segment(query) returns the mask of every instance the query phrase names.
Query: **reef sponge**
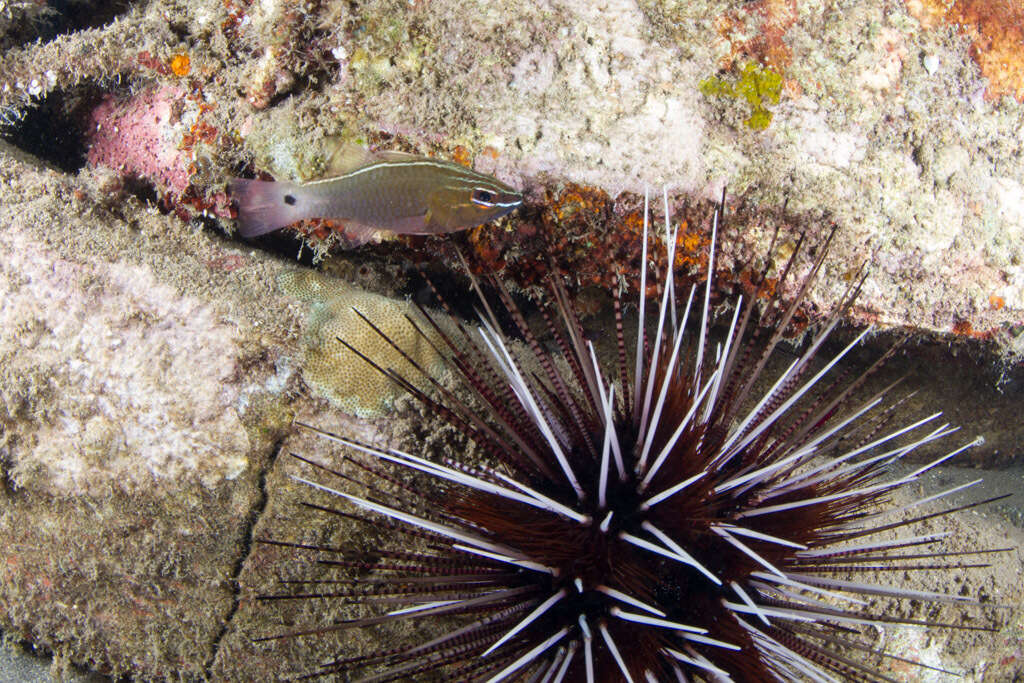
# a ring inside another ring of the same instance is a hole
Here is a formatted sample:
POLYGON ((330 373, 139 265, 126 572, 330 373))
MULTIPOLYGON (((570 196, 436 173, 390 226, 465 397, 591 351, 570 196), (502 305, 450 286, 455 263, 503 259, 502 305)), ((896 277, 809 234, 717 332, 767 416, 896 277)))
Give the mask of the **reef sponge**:
MULTIPOLYGON (((408 303, 361 290, 342 281, 325 277, 309 271, 294 271, 281 274, 278 283, 285 293, 312 305, 304 328, 303 379, 343 412, 363 418, 375 418, 388 411, 401 391, 396 384, 344 346, 341 340, 378 361, 385 368, 391 368, 413 382, 419 374, 398 352, 393 350, 358 314, 363 315, 428 373, 435 377, 444 370, 442 358, 407 318, 417 316, 415 307, 408 303)), ((425 324, 420 327, 427 332, 425 324)))

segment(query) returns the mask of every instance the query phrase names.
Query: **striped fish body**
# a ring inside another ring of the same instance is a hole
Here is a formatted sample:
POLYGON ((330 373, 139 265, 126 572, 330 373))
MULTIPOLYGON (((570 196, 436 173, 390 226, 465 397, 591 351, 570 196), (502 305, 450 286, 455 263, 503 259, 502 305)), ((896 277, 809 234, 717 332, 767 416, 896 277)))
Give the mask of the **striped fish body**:
POLYGON ((233 179, 230 185, 232 195, 238 203, 239 232, 245 237, 258 236, 304 219, 322 218, 344 222, 350 243, 358 244, 366 241, 378 230, 388 230, 401 234, 436 234, 466 229, 506 215, 523 203, 519 192, 494 178, 450 162, 398 153, 377 153, 369 162, 338 176, 301 184, 297 183, 233 179))

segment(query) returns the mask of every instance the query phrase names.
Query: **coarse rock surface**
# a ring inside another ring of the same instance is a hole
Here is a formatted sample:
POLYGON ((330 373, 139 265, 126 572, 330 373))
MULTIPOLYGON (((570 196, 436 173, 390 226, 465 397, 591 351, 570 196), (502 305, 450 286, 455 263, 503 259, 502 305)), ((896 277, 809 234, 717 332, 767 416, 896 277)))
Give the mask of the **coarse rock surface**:
POLYGON ((234 606, 233 573, 263 495, 259 478, 290 418, 284 397, 294 382, 282 345, 296 337, 298 314, 266 284, 280 266, 257 254, 190 229, 140 203, 129 202, 110 212, 61 174, 3 151, 0 172, 5 201, 0 206, 0 291, 4 300, 0 328, 0 534, 5 552, 0 571, 0 630, 53 650, 56 662, 84 664, 104 672, 134 672, 143 678, 202 678, 234 606))
MULTIPOLYGON (((724 184, 745 208, 743 225, 730 227, 724 255, 739 263, 764 253, 776 218, 786 206, 786 246, 801 228, 820 241, 832 222, 839 228, 813 305, 826 310, 865 257, 872 268, 853 321, 941 336, 905 345, 898 359, 918 393, 903 406, 916 418, 942 408, 970 439, 984 433, 988 442, 965 456, 973 464, 1019 465, 1024 446, 1020 357, 1024 356, 1024 112, 1017 39, 1024 21, 1020 3, 853 0, 848 2, 567 0, 514 3, 384 0, 300 4, 278 0, 146 0, 128 3, 67 3, 76 9, 50 16, 39 2, 0 2, 0 132, 14 145, 0 148, 0 562, 0 632, 54 652, 54 674, 67 674, 72 664, 143 680, 270 680, 282 670, 299 671, 339 643, 294 640, 260 649, 249 639, 268 634, 279 616, 251 599, 290 567, 288 553, 254 546, 253 538, 348 537, 352 530, 303 530, 287 447, 313 454, 325 444, 289 433, 294 414, 370 442, 444 444, 444 432, 417 408, 397 400, 392 418, 370 421, 340 416, 300 380, 311 305, 284 295, 276 283, 297 267, 291 243, 285 260, 231 238, 223 186, 230 175, 260 171, 301 180, 319 175, 336 138, 460 159, 525 189, 530 203, 520 218, 449 239, 514 271, 529 247, 561 225, 537 219, 552 197, 623 193, 608 215, 634 210, 645 185, 669 184, 674 208, 718 196, 724 184), (778 98, 754 97, 769 115, 766 127, 751 126, 755 104, 736 93, 746 72, 779 80, 778 98), (123 145, 103 127, 111 113, 132 123, 123 145), (718 95, 701 92, 708 79, 719 79, 718 95)), ((1022 672, 1021 555, 1018 549, 965 585, 1013 605, 996 640, 951 641, 931 631, 913 632, 905 647, 936 665, 970 672, 966 680, 1006 680, 1022 672)), ((392 295, 405 280, 391 259, 415 254, 419 241, 369 246, 328 265, 392 295)), ((985 516, 959 515, 948 524, 972 544, 1020 547, 1020 501, 985 516)), ((557 261, 604 266, 607 248, 625 239, 584 220, 585 230, 553 248, 557 261)), ((1021 489, 1020 474, 1008 469, 997 492, 1021 489)), ((340 646, 358 648, 365 635, 344 634, 340 646)))
MULTIPOLYGON (((51 41, 18 45, 0 63, 0 111, 7 120, 25 119, 18 137, 64 137, 63 154, 81 156, 91 140, 105 147, 90 160, 138 174, 181 213, 224 213, 224 182, 243 162, 279 177, 308 178, 323 170, 325 138, 352 140, 456 157, 525 188, 534 202, 570 182, 616 194, 667 184, 677 197, 715 199, 724 185, 751 208, 748 232, 737 235, 738 259, 763 252, 770 232, 755 229, 783 206, 801 218, 797 227, 819 238, 831 222, 839 227, 824 282, 839 287, 855 265, 869 259, 872 273, 859 302, 855 319, 917 330, 991 339, 1003 355, 1024 355, 1024 157, 1020 153, 1024 112, 1019 44, 1024 18, 1020 2, 859 0, 798 3, 784 0, 680 2, 547 0, 499 6, 489 2, 379 0, 317 3, 152 0, 113 6, 99 15, 105 23, 66 20, 51 41), (105 128, 157 97, 161 115, 132 125, 123 135, 166 148, 134 153, 129 139, 119 165, 105 128), (76 141, 67 131, 73 120, 87 127, 76 141), (111 107, 107 94, 127 99, 124 107, 111 107), (187 172, 191 191, 180 193, 181 174, 187 172), (183 93, 174 106, 165 101, 169 92, 183 93)), ((602 243, 593 243, 590 258, 603 258, 602 243)), ((811 298, 823 305, 835 286, 811 298)), ((522 245, 505 247, 513 259, 522 245)))

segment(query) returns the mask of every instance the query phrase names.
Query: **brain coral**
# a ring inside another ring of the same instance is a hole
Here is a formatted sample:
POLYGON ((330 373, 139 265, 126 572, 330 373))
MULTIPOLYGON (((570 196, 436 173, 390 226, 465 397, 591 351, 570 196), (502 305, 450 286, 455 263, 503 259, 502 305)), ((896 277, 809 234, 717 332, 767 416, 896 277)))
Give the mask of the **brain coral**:
MULTIPOLYGON (((404 316, 420 318, 412 304, 364 291, 342 281, 328 278, 309 271, 291 271, 280 276, 279 285, 285 293, 311 305, 303 334, 303 379, 343 412, 363 418, 378 417, 386 412, 400 393, 397 385, 344 346, 338 339, 342 339, 386 368, 391 368, 410 381, 418 383, 422 376, 354 311, 359 311, 410 356, 422 368, 435 377, 444 371, 442 358, 404 316)), ((425 324, 419 328, 428 331, 425 324)))

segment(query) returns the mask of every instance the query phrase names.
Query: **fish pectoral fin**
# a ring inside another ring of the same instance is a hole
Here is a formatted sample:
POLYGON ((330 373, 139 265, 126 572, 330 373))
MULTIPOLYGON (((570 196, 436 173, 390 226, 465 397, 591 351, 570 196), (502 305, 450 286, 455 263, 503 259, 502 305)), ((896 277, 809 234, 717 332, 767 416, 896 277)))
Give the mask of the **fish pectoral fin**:
POLYGON ((349 221, 342 222, 344 229, 343 238, 348 248, 353 248, 374 240, 375 237, 379 231, 377 227, 349 221))
POLYGON ((343 228, 342 237, 348 248, 356 247, 371 241, 379 241, 379 235, 382 230, 390 231, 396 234, 431 234, 437 231, 430 228, 430 214, 429 210, 423 214, 405 217, 395 220, 384 226, 369 225, 349 220, 339 222, 343 228))
POLYGON ((404 217, 391 221, 386 227, 397 234, 429 234, 433 232, 430 228, 431 218, 431 211, 428 209, 425 213, 418 215, 404 217))

